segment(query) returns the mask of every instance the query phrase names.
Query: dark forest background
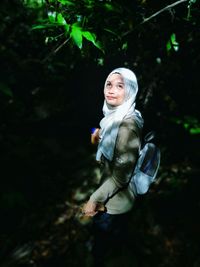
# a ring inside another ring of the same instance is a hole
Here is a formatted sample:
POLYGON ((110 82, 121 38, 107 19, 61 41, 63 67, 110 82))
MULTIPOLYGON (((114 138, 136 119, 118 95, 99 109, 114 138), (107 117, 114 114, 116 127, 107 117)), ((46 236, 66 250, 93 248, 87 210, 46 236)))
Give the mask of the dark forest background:
POLYGON ((91 221, 79 216, 79 208, 88 198, 91 192, 96 188, 99 177, 99 170, 95 160, 95 148, 90 143, 91 127, 97 127, 102 116, 103 90, 104 81, 110 71, 117 67, 124 66, 133 70, 138 78, 139 88, 137 107, 142 113, 145 121, 144 134, 153 129, 156 133, 156 142, 161 150, 161 165, 157 179, 147 194, 138 198, 133 209, 130 224, 130 238, 132 245, 118 259, 110 257, 107 266, 162 267, 200 267, 200 193, 199 144, 200 128, 199 114, 200 24, 200 9, 199 1, 191 0, 174 1, 139 0, 135 1, 127 0, 43 0, 1 0, 0 5, 0 60, 1 64, 0 79, 0 153, 1 160, 0 207, 0 266, 22 266, 47 267, 54 266, 90 266, 92 235, 90 229, 91 221))

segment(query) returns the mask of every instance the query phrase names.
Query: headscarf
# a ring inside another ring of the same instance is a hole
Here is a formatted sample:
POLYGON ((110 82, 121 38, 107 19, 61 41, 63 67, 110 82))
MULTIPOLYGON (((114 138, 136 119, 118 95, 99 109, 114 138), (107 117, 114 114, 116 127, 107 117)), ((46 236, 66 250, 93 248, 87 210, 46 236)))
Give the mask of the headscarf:
POLYGON ((125 97, 124 101, 121 105, 114 107, 106 103, 106 100, 104 100, 103 110, 104 118, 100 122, 100 140, 96 156, 96 161, 100 161, 102 154, 109 160, 111 161, 113 157, 114 153, 115 144, 119 128, 120 125, 123 119, 133 117, 138 126, 142 128, 143 124, 143 120, 140 112, 135 109, 135 103, 136 97, 138 90, 138 86, 137 79, 134 73, 130 70, 126 68, 116 68, 109 74, 105 82, 104 89, 110 75, 116 73, 121 75, 123 79, 125 86, 125 97))

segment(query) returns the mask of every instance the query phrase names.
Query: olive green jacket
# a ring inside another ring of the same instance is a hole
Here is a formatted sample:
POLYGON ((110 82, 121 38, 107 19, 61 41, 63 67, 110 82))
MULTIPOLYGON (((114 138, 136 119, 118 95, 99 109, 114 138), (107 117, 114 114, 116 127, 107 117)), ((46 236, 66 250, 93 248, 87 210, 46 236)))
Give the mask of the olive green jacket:
POLYGON ((101 184, 99 188, 91 195, 90 200, 99 203, 107 203, 105 204, 108 214, 121 214, 127 212, 132 208, 134 203, 135 197, 129 186, 127 186, 130 179, 136 162, 139 154, 140 145, 141 141, 141 131, 132 117, 127 119, 123 120, 119 128, 115 147, 113 160, 110 163, 106 158, 102 156, 102 175, 101 184), (117 193, 112 197, 111 197, 119 188, 124 188, 117 193))

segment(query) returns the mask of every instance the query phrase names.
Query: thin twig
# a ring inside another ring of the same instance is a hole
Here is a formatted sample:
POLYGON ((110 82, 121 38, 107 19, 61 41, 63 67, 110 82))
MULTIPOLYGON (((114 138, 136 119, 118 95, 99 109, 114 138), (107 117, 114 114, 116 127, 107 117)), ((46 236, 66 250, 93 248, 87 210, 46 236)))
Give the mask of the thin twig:
POLYGON ((155 13, 149 17, 143 20, 144 21, 140 24, 143 24, 149 21, 150 20, 163 12, 172 8, 175 7, 175 6, 187 1, 189 0, 180 0, 176 2, 167 6, 155 13))
POLYGON ((133 31, 139 26, 149 21, 159 15, 163 12, 168 10, 178 5, 188 1, 189 0, 180 0, 176 2, 174 2, 174 3, 167 6, 156 12, 149 17, 144 19, 142 22, 133 29, 129 31, 128 31, 121 36, 124 37, 133 31))
POLYGON ((42 63, 46 62, 48 58, 49 60, 49 56, 50 58, 51 56, 56 54, 67 42, 72 38, 70 37, 67 39, 56 48, 46 57, 42 60, 42 63))
POLYGON ((53 54, 56 54, 65 44, 69 41, 71 37, 70 37, 67 39, 59 46, 54 50, 53 54))

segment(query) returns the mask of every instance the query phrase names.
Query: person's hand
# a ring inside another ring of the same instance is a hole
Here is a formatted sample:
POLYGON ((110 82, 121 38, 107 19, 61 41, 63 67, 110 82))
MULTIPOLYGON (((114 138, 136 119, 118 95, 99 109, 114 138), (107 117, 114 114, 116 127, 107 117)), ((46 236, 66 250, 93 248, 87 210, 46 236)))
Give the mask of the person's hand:
POLYGON ((91 143, 94 144, 98 144, 99 142, 99 133, 100 129, 98 128, 97 127, 91 135, 91 143))
POLYGON ((98 211, 96 210, 97 204, 94 202, 90 200, 84 205, 82 210, 85 216, 93 217, 93 216, 97 214, 98 211))

